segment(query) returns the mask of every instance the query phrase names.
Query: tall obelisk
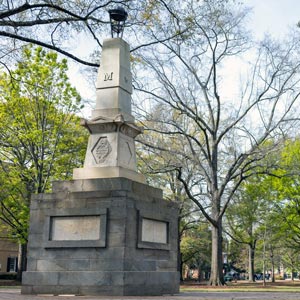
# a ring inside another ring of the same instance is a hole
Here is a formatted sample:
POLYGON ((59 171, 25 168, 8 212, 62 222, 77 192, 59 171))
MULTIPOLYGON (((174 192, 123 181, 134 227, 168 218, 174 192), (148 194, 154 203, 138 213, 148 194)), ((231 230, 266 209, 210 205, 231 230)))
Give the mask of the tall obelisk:
POLYGON ((137 172, 136 157, 134 138, 141 133, 141 129, 134 124, 134 118, 131 111, 132 77, 130 69, 130 57, 129 46, 121 37, 104 40, 100 67, 98 73, 96 88, 96 106, 92 113, 92 120, 82 120, 82 125, 88 129, 91 135, 89 139, 84 166, 83 168, 75 169, 73 175, 74 179, 106 178, 121 177, 144 183, 145 179, 143 175, 137 172))
POLYGON ((135 125, 131 110, 132 82, 130 68, 129 45, 120 38, 113 38, 104 41, 101 62, 97 82, 97 97, 91 120, 83 120, 82 124, 89 130, 90 134, 84 166, 74 170, 73 180, 52 182, 52 193, 33 195, 31 200, 27 271, 23 273, 22 294, 85 295, 131 296, 150 296, 179 293, 179 274, 177 269, 178 245, 178 206, 175 202, 163 200, 162 189, 154 188, 144 183, 144 176, 137 172, 134 139, 142 131, 135 125))

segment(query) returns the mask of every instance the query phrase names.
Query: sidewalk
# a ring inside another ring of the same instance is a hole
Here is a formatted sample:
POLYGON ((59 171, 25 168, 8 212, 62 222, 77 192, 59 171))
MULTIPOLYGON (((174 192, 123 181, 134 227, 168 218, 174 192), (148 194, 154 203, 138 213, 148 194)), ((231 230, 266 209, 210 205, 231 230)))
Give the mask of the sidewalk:
POLYGON ((20 295, 20 288, 0 288, 0 300, 97 300, 95 299, 104 300, 173 300, 265 300, 269 299, 276 300, 300 300, 300 293, 280 292, 187 292, 181 293, 177 295, 168 295, 153 297, 135 297, 129 296, 121 297, 113 296, 115 297, 105 296, 84 296, 64 295, 60 296, 46 295, 20 295))

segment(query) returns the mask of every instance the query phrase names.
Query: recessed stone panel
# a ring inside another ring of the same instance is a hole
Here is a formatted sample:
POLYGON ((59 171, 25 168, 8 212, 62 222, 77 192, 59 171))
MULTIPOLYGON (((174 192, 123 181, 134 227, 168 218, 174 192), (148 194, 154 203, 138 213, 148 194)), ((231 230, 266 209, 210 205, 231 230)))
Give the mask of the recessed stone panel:
POLYGON ((100 236, 100 216, 60 216, 56 217, 51 217, 51 231, 50 240, 55 241, 70 241, 93 240, 99 240, 100 236))
POLYGON ((92 209, 83 207, 81 208, 64 208, 49 210, 47 212, 44 230, 43 246, 48 249, 53 248, 69 248, 76 247, 80 248, 101 247, 106 247, 107 216, 107 209, 92 209))
POLYGON ((96 164, 99 164, 104 163, 112 150, 112 148, 106 136, 104 136, 99 138, 92 150, 92 154, 95 160, 96 164))
POLYGON ((143 218, 142 221, 142 234, 141 241, 144 242, 167 244, 168 240, 168 227, 166 222, 154 220, 143 218))

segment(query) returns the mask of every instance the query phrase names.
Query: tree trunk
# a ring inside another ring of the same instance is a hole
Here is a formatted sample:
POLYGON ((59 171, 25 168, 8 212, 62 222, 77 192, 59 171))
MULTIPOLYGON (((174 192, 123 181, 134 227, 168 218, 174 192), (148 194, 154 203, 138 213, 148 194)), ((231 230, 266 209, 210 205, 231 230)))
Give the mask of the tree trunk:
POLYGON ((272 245, 270 251, 271 265, 272 279, 272 283, 276 282, 275 281, 275 270, 274 255, 273 249, 272 245))
POLYGON ((266 269, 265 254, 266 250, 265 241, 264 239, 263 254, 263 285, 265 288, 266 284, 266 279, 265 277, 266 269))
POLYGON ((177 271, 179 272, 180 276, 180 282, 183 282, 183 268, 182 255, 180 247, 181 241, 180 226, 180 222, 181 218, 179 216, 178 221, 178 231, 177 236, 178 234, 177 245, 177 271))
MULTIPOLYGON (((183 282, 184 281, 183 270, 183 263, 181 258, 180 259, 180 264, 179 268, 180 278, 180 282, 183 282)), ((181 257, 181 255, 179 256, 181 257)))
POLYGON ((272 263, 272 283, 275 283, 275 266, 273 260, 272 263))
POLYGON ((200 264, 198 264, 198 281, 200 284, 203 280, 202 269, 200 264))
POLYGON ((255 281, 254 274, 254 263, 255 253, 255 249, 252 244, 248 244, 249 256, 249 282, 253 282, 255 281))
POLYGON ((209 284, 213 286, 224 285, 225 283, 223 274, 223 270, 222 249, 222 224, 220 220, 217 227, 213 226, 212 227, 212 247, 211 268, 211 274, 209 284))
POLYGON ((17 280, 21 282, 22 280, 22 275, 23 271, 26 271, 27 261, 27 243, 25 244, 20 244, 19 246, 18 263, 17 280))

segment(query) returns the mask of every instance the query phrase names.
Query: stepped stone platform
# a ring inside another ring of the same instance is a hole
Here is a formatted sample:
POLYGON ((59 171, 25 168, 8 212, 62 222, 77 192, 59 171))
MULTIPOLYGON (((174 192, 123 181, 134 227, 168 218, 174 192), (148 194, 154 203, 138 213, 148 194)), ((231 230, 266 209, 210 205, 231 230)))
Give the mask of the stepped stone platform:
POLYGON ((179 274, 177 270, 177 262, 178 206, 173 202, 162 200, 162 190, 124 178, 104 178, 53 182, 53 193, 35 195, 32 200, 27 272, 23 273, 22 294, 61 294, 126 296, 174 294, 179 293, 179 274))

